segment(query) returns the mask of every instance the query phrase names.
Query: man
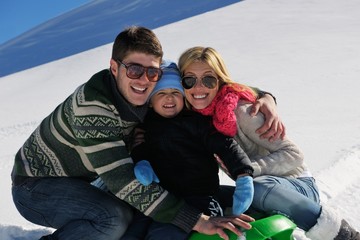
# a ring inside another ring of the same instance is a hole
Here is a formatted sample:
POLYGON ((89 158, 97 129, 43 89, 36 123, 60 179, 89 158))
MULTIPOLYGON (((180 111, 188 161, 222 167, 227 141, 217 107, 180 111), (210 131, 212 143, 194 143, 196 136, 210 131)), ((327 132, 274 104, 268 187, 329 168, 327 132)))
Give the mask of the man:
POLYGON ((233 225, 249 228, 250 217, 243 215, 238 217, 210 218, 197 210, 185 204, 182 199, 178 199, 156 184, 144 186, 137 181, 133 173, 133 164, 127 149, 132 131, 137 124, 142 122, 148 107, 146 102, 156 83, 161 78, 162 72, 159 67, 163 56, 162 47, 155 34, 151 30, 141 27, 130 27, 119 34, 115 39, 109 69, 98 72, 87 82, 80 86, 43 121, 27 140, 16 155, 14 167, 11 175, 13 182, 12 192, 15 205, 22 216, 33 223, 57 229, 54 233, 41 239, 120 239, 133 217, 133 207, 158 221, 171 223, 187 232, 193 230, 208 234, 218 233, 224 237, 223 228, 227 228, 239 234, 241 233, 233 225), (100 176, 112 194, 107 193, 94 187, 89 183, 100 176))

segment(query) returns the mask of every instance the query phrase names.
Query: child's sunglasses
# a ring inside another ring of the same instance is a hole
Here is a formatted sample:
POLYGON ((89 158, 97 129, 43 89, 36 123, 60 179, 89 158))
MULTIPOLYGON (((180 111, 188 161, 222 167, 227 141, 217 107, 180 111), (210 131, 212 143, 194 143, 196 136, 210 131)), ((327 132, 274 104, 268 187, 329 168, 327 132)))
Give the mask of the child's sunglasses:
POLYGON ((126 64, 119 60, 117 60, 120 64, 126 68, 126 75, 131 79, 139 79, 145 73, 148 80, 152 82, 156 82, 159 81, 163 73, 161 69, 160 68, 152 67, 145 67, 140 64, 135 63, 127 64, 126 64))
MULTIPOLYGON (((212 76, 205 76, 201 78, 201 83, 206 87, 210 89, 214 89, 216 87, 218 79, 216 77, 212 76)), ((193 88, 196 84, 197 82, 197 78, 193 76, 186 76, 182 78, 182 85, 185 89, 189 89, 193 88)))

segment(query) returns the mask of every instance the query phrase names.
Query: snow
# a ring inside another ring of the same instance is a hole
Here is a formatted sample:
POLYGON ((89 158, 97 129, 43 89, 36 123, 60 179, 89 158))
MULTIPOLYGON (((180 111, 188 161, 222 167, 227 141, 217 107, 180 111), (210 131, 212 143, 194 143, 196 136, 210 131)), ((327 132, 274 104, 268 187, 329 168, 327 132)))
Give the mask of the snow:
MULTIPOLYGON (((243 1, 154 29, 163 44, 166 58, 176 60, 184 50, 195 45, 212 46, 222 54, 233 78, 240 82, 259 87, 274 94, 277 98, 279 113, 287 128, 287 135, 298 144, 305 154, 305 159, 315 177, 320 188, 322 201, 337 209, 355 228, 360 229, 360 210, 357 204, 360 200, 360 179, 358 173, 360 166, 360 112, 358 94, 360 83, 360 3, 356 0, 339 1, 333 0, 253 0, 243 1)), ((0 78, 0 110, 2 118, 0 124, 0 186, 2 194, 0 224, 0 239, 11 239, 26 240, 35 239, 52 230, 35 225, 24 219, 17 211, 12 201, 10 173, 12 168, 14 155, 28 136, 40 122, 47 115, 79 85, 86 81, 92 74, 109 66, 111 43, 102 46, 0 78)), ((223 184, 233 182, 221 174, 223 184)))

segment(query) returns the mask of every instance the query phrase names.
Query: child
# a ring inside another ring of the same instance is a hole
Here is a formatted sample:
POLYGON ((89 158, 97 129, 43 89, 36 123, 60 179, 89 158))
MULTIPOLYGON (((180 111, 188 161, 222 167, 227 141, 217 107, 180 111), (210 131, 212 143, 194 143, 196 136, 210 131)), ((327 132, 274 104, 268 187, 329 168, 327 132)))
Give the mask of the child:
POLYGON ((136 165, 134 171, 138 180, 145 185, 149 184, 153 181, 159 182, 168 191, 183 198, 190 204, 211 216, 223 215, 221 205, 228 205, 231 200, 226 204, 223 200, 223 192, 219 184, 218 165, 214 158, 214 154, 218 155, 224 162, 232 177, 236 182, 233 207, 233 214, 240 214, 246 211, 252 202, 253 194, 252 174, 253 170, 250 164, 250 160, 234 139, 217 132, 212 123, 211 118, 184 108, 184 93, 179 72, 175 63, 166 63, 162 64, 163 76, 149 97, 151 110, 147 113, 144 121, 145 135, 145 142, 135 147, 132 151, 131 155, 136 165))

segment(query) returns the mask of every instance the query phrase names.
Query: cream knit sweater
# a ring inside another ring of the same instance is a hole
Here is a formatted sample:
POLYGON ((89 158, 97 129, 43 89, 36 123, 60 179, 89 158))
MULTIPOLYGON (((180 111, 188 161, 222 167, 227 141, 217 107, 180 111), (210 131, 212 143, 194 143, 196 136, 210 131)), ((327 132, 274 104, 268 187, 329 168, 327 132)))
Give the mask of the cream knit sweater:
POLYGON ((311 176, 303 160, 303 155, 299 148, 290 140, 286 136, 284 140, 279 139, 273 142, 268 141, 268 139, 261 139, 257 133, 255 133, 256 129, 260 128, 264 122, 264 117, 262 113, 260 113, 253 117, 249 115, 251 108, 251 104, 240 101, 235 111, 237 119, 237 124, 238 130, 235 138, 248 155, 252 163, 254 170, 253 176, 269 175, 289 177, 300 177, 311 176))

